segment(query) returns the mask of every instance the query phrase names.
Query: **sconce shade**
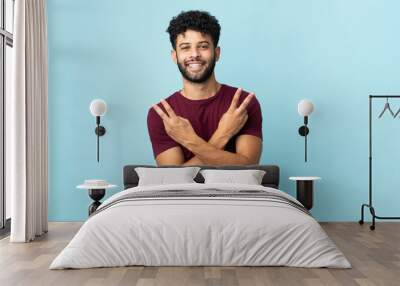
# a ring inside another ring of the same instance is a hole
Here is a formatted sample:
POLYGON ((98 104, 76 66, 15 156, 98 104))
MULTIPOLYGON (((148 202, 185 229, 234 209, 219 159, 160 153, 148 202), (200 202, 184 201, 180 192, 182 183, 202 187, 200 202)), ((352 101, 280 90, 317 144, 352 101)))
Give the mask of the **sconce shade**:
POLYGON ((101 99, 94 99, 90 104, 90 111, 93 116, 102 116, 106 113, 107 109, 107 105, 105 101, 101 99))
POLYGON ((303 99, 298 104, 298 112, 301 116, 305 117, 312 113, 314 109, 314 107, 311 101, 303 99))

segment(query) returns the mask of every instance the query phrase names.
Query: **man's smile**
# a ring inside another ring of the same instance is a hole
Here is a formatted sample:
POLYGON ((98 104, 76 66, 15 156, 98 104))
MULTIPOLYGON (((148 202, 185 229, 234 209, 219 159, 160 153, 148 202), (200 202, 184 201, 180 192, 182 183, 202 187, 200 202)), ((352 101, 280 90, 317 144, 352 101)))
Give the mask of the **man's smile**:
POLYGON ((202 62, 190 62, 186 64, 187 69, 192 72, 197 72, 201 70, 202 70, 202 69, 204 65, 204 63, 202 62))

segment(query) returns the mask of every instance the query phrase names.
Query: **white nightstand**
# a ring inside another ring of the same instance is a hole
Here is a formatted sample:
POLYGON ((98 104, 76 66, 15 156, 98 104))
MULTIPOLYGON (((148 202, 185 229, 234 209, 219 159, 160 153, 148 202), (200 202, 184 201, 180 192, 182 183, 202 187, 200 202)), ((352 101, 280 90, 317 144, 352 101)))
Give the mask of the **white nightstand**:
POLYGON ((311 177, 289 177, 290 180, 296 181, 296 197, 299 202, 301 202, 309 211, 313 206, 313 183, 315 180, 319 180, 322 178, 318 177, 314 177, 310 176, 311 177))
POLYGON ((79 189, 87 189, 88 191, 89 197, 95 201, 89 206, 88 211, 89 217, 101 204, 100 200, 104 197, 106 189, 117 187, 118 186, 114 185, 108 183, 104 180, 85 180, 85 183, 76 187, 79 189))

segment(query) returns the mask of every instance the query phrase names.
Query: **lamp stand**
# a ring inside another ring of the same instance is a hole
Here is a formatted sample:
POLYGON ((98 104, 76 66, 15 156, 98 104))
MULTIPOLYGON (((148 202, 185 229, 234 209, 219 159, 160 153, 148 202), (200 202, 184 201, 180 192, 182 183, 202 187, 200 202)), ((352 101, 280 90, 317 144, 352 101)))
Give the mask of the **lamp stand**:
POLYGON ((99 136, 103 136, 106 132, 106 129, 102 126, 100 124, 100 116, 96 116, 96 121, 97 127, 95 129, 95 133, 97 136, 97 162, 99 162, 99 136))
POLYGON ((308 116, 305 116, 304 119, 304 125, 299 128, 298 131, 301 136, 305 137, 305 162, 307 162, 307 136, 309 133, 309 128, 307 127, 308 121, 308 116))

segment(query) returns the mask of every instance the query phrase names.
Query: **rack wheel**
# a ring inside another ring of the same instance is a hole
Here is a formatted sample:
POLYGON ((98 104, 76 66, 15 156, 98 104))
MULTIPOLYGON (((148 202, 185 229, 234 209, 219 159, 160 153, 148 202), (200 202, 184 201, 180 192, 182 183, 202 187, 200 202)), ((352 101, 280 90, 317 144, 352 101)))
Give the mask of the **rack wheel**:
POLYGON ((363 220, 359 220, 358 224, 359 223, 361 226, 362 224, 363 226, 364 222, 363 220))
POLYGON ((373 225, 371 225, 370 228, 370 230, 375 230, 375 226, 373 225))

